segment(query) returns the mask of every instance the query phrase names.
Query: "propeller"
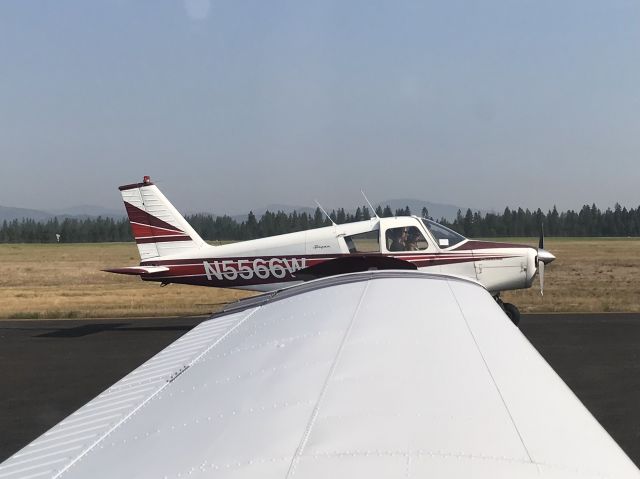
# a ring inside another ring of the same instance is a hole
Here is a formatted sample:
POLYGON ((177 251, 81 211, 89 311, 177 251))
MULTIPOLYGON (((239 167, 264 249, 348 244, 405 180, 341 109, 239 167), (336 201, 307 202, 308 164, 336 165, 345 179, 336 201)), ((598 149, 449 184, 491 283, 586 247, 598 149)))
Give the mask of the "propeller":
POLYGON ((544 289, 544 277, 545 265, 555 260, 555 256, 548 251, 544 249, 544 232, 543 225, 541 222, 540 229, 540 234, 537 253, 537 267, 539 275, 540 289, 541 295, 543 295, 544 289))

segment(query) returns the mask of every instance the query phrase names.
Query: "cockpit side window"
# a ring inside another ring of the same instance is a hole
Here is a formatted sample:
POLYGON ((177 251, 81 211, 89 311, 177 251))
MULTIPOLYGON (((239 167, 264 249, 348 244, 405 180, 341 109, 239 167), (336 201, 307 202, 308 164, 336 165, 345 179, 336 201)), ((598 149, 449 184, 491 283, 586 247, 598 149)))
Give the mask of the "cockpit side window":
POLYGON ((391 228, 386 230, 385 237, 388 251, 419 251, 427 249, 429 245, 424 236, 417 227, 413 226, 407 227, 391 228))
POLYGON ((350 253, 380 253, 379 231, 377 230, 367 232, 344 237, 350 253))
POLYGON ((465 237, 450 229, 431 220, 423 218, 422 221, 425 226, 439 244, 440 248, 448 248, 465 240, 465 237))

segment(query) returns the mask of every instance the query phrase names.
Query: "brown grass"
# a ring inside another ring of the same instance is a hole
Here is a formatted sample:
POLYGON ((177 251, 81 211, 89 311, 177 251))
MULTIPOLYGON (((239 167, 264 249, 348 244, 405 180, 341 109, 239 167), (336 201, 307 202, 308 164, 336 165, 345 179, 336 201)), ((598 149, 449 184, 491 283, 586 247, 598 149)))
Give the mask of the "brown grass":
MULTIPOLYGON (((537 278, 531 289, 507 292, 502 294, 503 300, 514 303, 524 312, 640 312, 640 238, 608 239, 580 238, 582 239, 545 239, 545 248, 553 253, 558 258, 545 269, 545 296, 541 297, 537 278)), ((527 243, 534 246, 538 240, 530 239, 527 243)))
POLYGON ((207 314, 220 309, 222 305, 251 294, 236 290, 177 285, 162 287, 157 283, 145 282, 136 277, 105 273, 99 270, 109 267, 137 265, 140 261, 135 243, 103 243, 105 244, 0 245, 0 318, 17 318, 132 317, 207 314))
MULTIPOLYGON (((66 318, 117 317, 207 314, 220 309, 223 304, 252 294, 235 290, 173 285, 162 288, 156 283, 143 282, 137 278, 100 272, 104 268, 139 264, 139 258, 135 244, 109 244, 0 245, 0 318, 66 318)), ((546 239, 546 247, 559 258, 547 268, 545 279, 545 295, 541 298, 537 281, 532 289, 503 293, 504 300, 515 303, 524 312, 577 311, 581 312, 640 311, 640 239, 546 239)), ((535 245, 536 239, 509 239, 535 245)))

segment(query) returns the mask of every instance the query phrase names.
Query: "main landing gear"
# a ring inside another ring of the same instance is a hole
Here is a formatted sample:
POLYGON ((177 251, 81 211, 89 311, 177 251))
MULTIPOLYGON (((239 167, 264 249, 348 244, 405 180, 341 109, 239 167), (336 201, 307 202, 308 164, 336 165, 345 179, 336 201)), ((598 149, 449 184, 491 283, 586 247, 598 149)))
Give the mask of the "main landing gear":
POLYGON ((513 324, 517 326, 520 320, 520 312, 516 306, 511 303, 504 303, 498 293, 494 298, 498 304, 513 323, 513 324))

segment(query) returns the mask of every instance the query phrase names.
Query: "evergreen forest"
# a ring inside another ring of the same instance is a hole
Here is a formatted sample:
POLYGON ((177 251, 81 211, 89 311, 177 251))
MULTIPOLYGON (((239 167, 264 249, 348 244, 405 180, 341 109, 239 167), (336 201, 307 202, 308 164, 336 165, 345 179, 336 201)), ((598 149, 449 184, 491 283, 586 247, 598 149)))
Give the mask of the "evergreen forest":
MULTIPOLYGON (((464 213, 459 210, 455 220, 435 219, 441 223, 468 237, 477 238, 506 237, 527 237, 538 236, 542 224, 546 236, 571 237, 617 237, 640 236, 640 207, 628 209, 618 204, 603 211, 594 205, 584 205, 579 211, 570 210, 559 213, 555 207, 547 212, 507 208, 501 213, 480 214, 469 209, 464 213)), ((133 240, 127 218, 117 219, 97 217, 84 219, 70 218, 37 221, 30 219, 4 221, 0 228, 0 243, 50 243, 125 242, 133 240)), ((332 225, 330 221, 318 207, 313 214, 281 211, 267 212, 258 219, 251 211, 245 221, 238 221, 228 216, 215 216, 207 214, 190 215, 185 218, 206 241, 232 241, 252 239, 332 225)), ((367 206, 357 208, 355 212, 347 212, 343 207, 329 213, 332 220, 339 224, 371 219, 371 212, 367 206)), ((381 217, 415 214, 429 218, 429 212, 425 207, 419 212, 412 212, 408 207, 392 211, 390 207, 377 207, 376 214, 381 217)))

